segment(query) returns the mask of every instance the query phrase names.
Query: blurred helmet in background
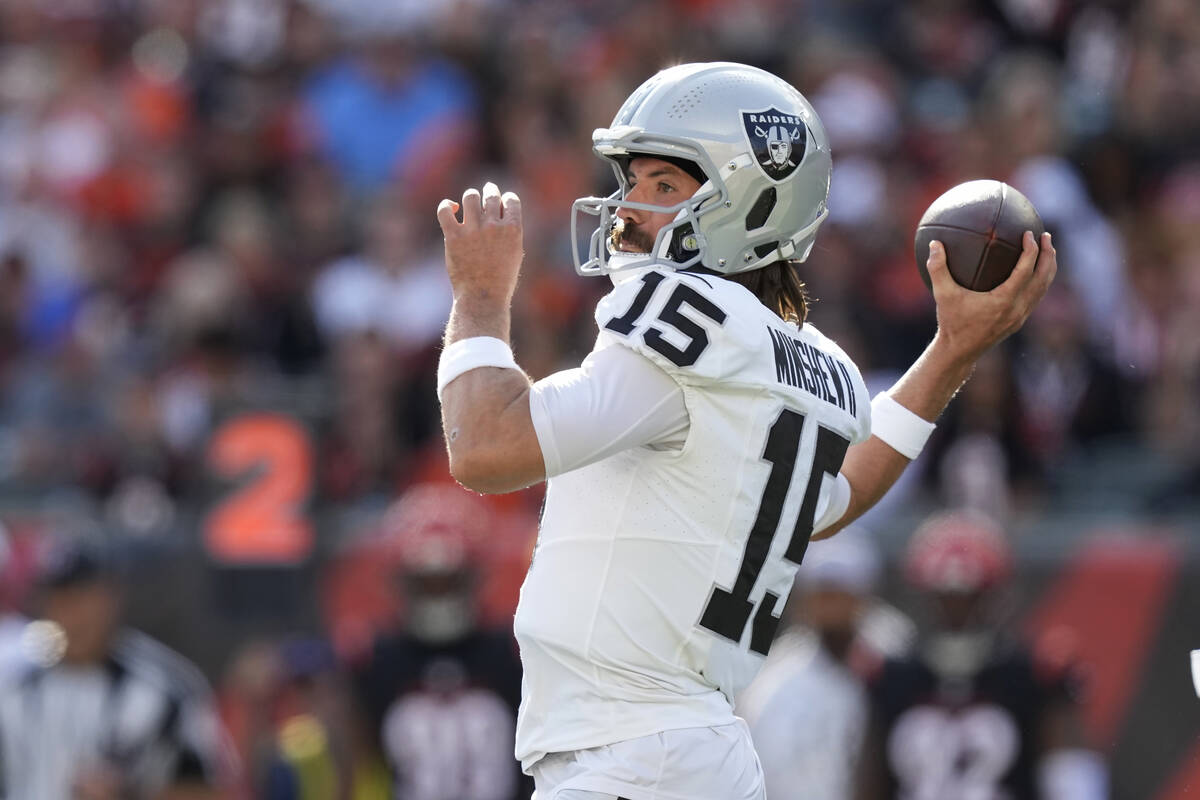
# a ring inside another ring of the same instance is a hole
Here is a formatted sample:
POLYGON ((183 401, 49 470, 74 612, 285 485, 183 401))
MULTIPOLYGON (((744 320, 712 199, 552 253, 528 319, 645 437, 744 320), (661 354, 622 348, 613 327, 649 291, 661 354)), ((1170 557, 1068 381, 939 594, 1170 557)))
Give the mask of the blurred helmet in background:
POLYGON ((397 564, 397 573, 407 606, 407 631, 428 644, 445 644, 461 638, 474 629, 476 615, 475 594, 478 578, 481 543, 489 525, 489 510, 480 498, 457 487, 443 484, 427 484, 413 487, 390 507, 382 520, 381 535, 390 542, 397 564))
POLYGON ((906 579, 919 590, 932 593, 970 594, 987 591, 1005 583, 1011 571, 1011 554, 1003 530, 989 518, 978 513, 961 511, 936 516, 922 524, 912 536, 905 551, 903 568, 906 579))
POLYGON ((688 63, 660 71, 633 92, 618 111, 610 126, 593 131, 593 151, 612 165, 621 188, 608 198, 588 197, 576 201, 572 220, 576 269, 582 274, 603 274, 673 261, 679 269, 697 264, 725 275, 753 270, 784 260, 804 260, 809 254, 818 228, 825 217, 831 170, 830 148, 824 128, 811 104, 785 80, 760 69, 737 63, 688 63), (672 207, 626 202, 628 161, 641 155, 694 165, 701 185, 693 196, 672 207), (676 213, 675 219, 660 230, 650 254, 618 254, 611 246, 610 232, 621 207, 676 213), (581 213, 600 217, 584 254, 575 226, 581 213))

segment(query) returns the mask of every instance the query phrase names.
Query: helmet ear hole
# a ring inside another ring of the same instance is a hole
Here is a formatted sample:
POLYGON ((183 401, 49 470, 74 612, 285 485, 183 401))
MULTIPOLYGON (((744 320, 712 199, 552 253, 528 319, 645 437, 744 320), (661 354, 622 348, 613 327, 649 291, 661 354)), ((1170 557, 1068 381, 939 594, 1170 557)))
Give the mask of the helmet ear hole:
POLYGON ((669 257, 676 262, 683 263, 695 255, 699 247, 693 227, 690 223, 681 226, 673 232, 668 251, 669 257))
POLYGON ((759 195, 750 209, 745 219, 745 227, 748 232, 763 227, 776 204, 777 194, 775 187, 766 187, 759 195))
POLYGON ((779 241, 774 241, 761 244, 754 247, 754 253, 760 259, 765 257, 777 249, 779 245, 779 241))

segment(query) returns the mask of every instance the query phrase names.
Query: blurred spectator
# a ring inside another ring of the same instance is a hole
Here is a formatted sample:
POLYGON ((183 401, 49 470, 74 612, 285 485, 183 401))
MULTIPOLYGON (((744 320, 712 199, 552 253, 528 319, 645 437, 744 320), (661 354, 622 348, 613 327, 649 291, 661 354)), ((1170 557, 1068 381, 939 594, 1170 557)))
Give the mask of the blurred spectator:
POLYGON ((1012 177, 1012 183, 1033 202, 1048 229, 1053 232, 1056 248, 1063 254, 1066 267, 1063 282, 1079 300, 1083 317, 1076 324, 1093 341, 1102 346, 1107 361, 1112 359, 1113 321, 1118 315, 1129 289, 1125 268, 1124 244, 1113 225, 1099 213, 1088 196, 1082 177, 1072 165, 1058 157, 1040 155, 1021 164, 1012 177))
POLYGON ((374 727, 378 744, 395 776, 394 795, 415 800, 512 800, 527 797, 531 789, 513 756, 516 717, 520 688, 520 666, 514 641, 509 630, 489 630, 478 625, 479 544, 495 529, 486 505, 458 487, 423 485, 412 488, 386 512, 382 533, 395 545, 395 578, 405 611, 401 631, 377 638, 367 659, 355 669, 362 704, 374 727))
POLYGON ((21 646, 21 641, 27 620, 16 610, 17 600, 13 587, 18 584, 16 558, 8 530, 0 525, 0 688, 11 675, 19 675, 27 665, 27 660, 21 646))
POLYGON ((1083 744, 1077 669, 1063 652, 1046 649, 1040 653, 1010 638, 1003 629, 1004 591, 1011 569, 1010 553, 1002 530, 980 514, 956 513, 932 517, 911 536, 904 558, 904 575, 926 602, 929 616, 916 651, 909 657, 885 661, 869 678, 873 717, 859 772, 861 800, 920 797, 929 800, 960 800, 967 797, 1008 797, 1035 800, 1102 800, 1107 797, 1107 773, 1101 757, 1083 744))
POLYGON ((874 597, 880 570, 880 556, 866 531, 853 527, 828 540, 812 542, 797 576, 796 592, 788 606, 788 627, 774 642, 762 671, 738 699, 737 712, 748 722, 764 772, 768 800, 850 800, 868 716, 867 694, 859 673, 867 662, 904 653, 912 634, 910 621, 874 597))
POLYGON ((332 367, 342 389, 334 399, 329 430, 326 437, 327 451, 323 466, 323 481, 325 492, 332 500, 347 501, 364 497, 390 497, 401 482, 401 474, 408 467, 404 445, 411 441, 403 428, 432 424, 420 412, 405 414, 402 409, 405 386, 399 366, 388 346, 377 334, 366 334, 342 337, 334 346, 332 367))
POLYGON ((205 682, 193 665, 148 637, 121 627, 120 593, 109 565, 95 552, 74 545, 53 551, 39 579, 41 620, 27 624, 20 639, 29 661, 20 674, 0 687, 0 734, 4 796, 16 800, 114 800, 125 797, 174 798, 223 797, 233 778, 233 763, 205 682))
POLYGON ((1018 407, 1012 385, 1013 378, 1001 350, 994 350, 981 359, 971 380, 963 389, 958 400, 939 424, 938 436, 932 449, 937 461, 936 479, 942 501, 948 506, 972 509, 998 519, 1007 519, 1014 513, 1018 494, 1036 491, 1044 475, 1036 470, 1037 465, 1019 437, 1018 407))
MULTIPOLYGON (((324 500, 373 503, 404 488, 421 453, 437 443, 433 356, 449 300, 431 208, 480 172, 511 179, 524 195, 527 259, 513 320, 514 338, 537 377, 590 347, 593 303, 605 284, 580 280, 567 268, 569 201, 609 186, 610 176, 582 153, 599 112, 667 59, 749 59, 791 78, 820 108, 836 149, 829 221, 804 272, 816 298, 814 321, 833 331, 854 330, 856 357, 869 374, 908 364, 932 331, 932 302, 912 267, 911 230, 927 204, 957 180, 1006 178, 1030 195, 1055 234, 1074 310, 1055 324, 1077 356, 1027 368, 1028 337, 997 357, 989 389, 1033 391, 1063 381, 1053 420, 1022 421, 1028 402, 1008 402, 1003 423, 944 425, 942 473, 987 486, 992 474, 1007 476, 988 508, 997 513, 1022 512, 1068 491, 1044 471, 1086 443, 1101 470, 1110 432, 1177 467, 1174 486, 1196 470, 1187 447, 1199 393, 1187 347, 1195 257, 1194 134, 1189 67, 1200 54, 1200 11, 1176 0, 1147 0, 1134 11, 1112 3, 813 2, 654 0, 611 4, 532 2, 513 15, 511 0, 459 0, 447 3, 305 0, 21 2, 0 7, 0 422, 0 489, 84 490, 118 518, 139 504, 174 509, 149 515, 184 520, 193 506, 194 467, 214 426, 228 410, 304 403, 328 455, 324 500), (1085 401, 1073 418, 1068 407, 1081 357, 1100 395, 1114 372, 1121 383, 1119 419, 1085 401), (804 31, 802 45, 783 49, 774 30, 804 31), (633 8, 644 22, 635 32, 620 20, 633 8)), ((972 504, 978 489, 946 488, 972 504)), ((1148 486, 1135 503, 1159 496, 1148 486)))
POLYGON ((474 91, 465 76, 449 62, 422 47, 419 31, 404 35, 377 28, 358 30, 354 56, 334 63, 314 76, 305 92, 306 106, 317 148, 335 163, 350 186, 361 192, 375 191, 391 180, 420 182, 434 180, 440 167, 450 168, 471 150, 475 104, 474 91))
POLYGON ((355 713, 355 705, 330 647, 320 640, 294 640, 284 643, 277 656, 284 673, 275 704, 279 718, 274 758, 268 770, 261 795, 266 800, 304 800, 308 799, 383 800, 393 796, 390 777, 383 762, 376 757, 365 721, 355 713))
POLYGON ((1133 415, 1129 405, 1127 384, 1109 362, 1098 358, 1087 340, 1079 300, 1068 286, 1056 286, 1043 300, 1022 333, 1022 358, 1014 364, 1015 389, 1021 408, 1021 434, 1044 475, 1050 475, 1073 443, 1087 446, 1102 437, 1124 434, 1130 429, 1133 415))
POLYGON ((313 303, 322 332, 332 340, 357 333, 378 333, 400 354, 410 354, 431 345, 440 339, 450 308, 451 294, 442 259, 440 244, 418 234, 427 227, 418 224, 419 215, 405 203, 403 193, 395 188, 383 193, 373 201, 367 214, 364 249, 361 254, 343 258, 325 267, 313 284, 313 303))
POLYGON ((384 800, 392 796, 390 774, 375 748, 364 718, 357 712, 347 677, 327 642, 319 639, 294 637, 280 641, 256 640, 239 650, 222 684, 221 710, 246 770, 242 795, 269 800, 384 800))

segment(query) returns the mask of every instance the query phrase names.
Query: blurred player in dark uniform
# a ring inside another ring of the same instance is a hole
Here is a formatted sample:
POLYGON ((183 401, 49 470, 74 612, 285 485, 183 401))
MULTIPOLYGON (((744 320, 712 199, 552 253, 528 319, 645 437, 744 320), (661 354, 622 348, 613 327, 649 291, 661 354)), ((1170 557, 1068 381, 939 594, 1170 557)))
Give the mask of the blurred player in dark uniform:
POLYGON ((912 658, 883 662, 870 680, 873 717, 860 775, 859 800, 1097 800, 1107 797, 1107 771, 1099 756, 1082 745, 1077 675, 1062 659, 1042 658, 1004 633, 999 625, 1001 591, 1010 572, 1010 553, 1002 531, 984 517, 954 514, 932 518, 913 535, 905 556, 905 576, 929 601, 932 624, 912 658))
POLYGON ((368 662, 359 669, 357 681, 362 699, 378 735, 379 745, 395 776, 395 797, 405 800, 511 800, 528 797, 533 786, 524 784, 513 751, 521 675, 515 643, 507 631, 482 630, 476 621, 477 547, 488 531, 490 518, 481 500, 453 486, 426 485, 411 490, 385 515, 383 535, 396 541, 399 568, 397 574, 405 607, 405 625, 399 633, 377 639, 368 662))

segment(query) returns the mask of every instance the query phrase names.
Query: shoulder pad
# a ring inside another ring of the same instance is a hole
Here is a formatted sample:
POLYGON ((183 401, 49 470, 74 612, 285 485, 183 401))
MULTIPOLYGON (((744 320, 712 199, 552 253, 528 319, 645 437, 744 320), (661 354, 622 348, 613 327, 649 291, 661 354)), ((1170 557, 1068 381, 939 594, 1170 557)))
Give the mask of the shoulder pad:
POLYGON ((744 340, 745 298, 730 290, 727 282, 702 276, 656 268, 645 271, 640 277, 620 283, 596 305, 595 319, 600 330, 596 348, 618 345, 628 347, 647 357, 670 374, 695 378, 715 379, 736 369, 751 356, 752 343, 744 340))

